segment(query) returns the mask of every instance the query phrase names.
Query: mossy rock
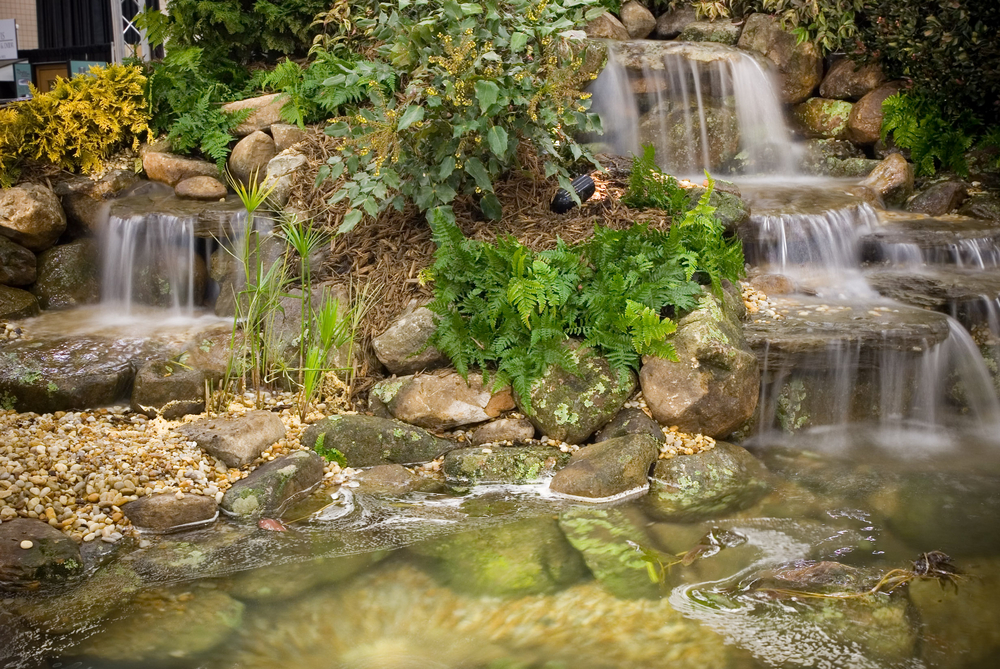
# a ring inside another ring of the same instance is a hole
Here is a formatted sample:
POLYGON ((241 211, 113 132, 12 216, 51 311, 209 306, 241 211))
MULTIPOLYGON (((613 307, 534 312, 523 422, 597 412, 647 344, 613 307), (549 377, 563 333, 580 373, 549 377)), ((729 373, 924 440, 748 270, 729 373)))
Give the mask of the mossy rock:
POLYGON ((9 320, 17 320, 39 315, 40 307, 37 298, 31 293, 25 290, 0 285, 0 319, 9 320))
POLYGON ((586 577, 588 572, 581 555, 570 545, 551 517, 526 519, 499 526, 480 528, 415 544, 408 550, 431 559, 431 567, 439 579, 454 589, 478 595, 511 596, 550 593, 569 586, 586 577))
POLYGON ((388 555, 387 551, 330 557, 323 557, 310 560, 267 566, 238 573, 218 582, 219 588, 240 600, 270 602, 290 599, 314 590, 318 587, 335 583, 348 579, 380 561, 388 555))
POLYGON ((225 494, 219 507, 228 514, 243 519, 255 519, 267 515, 279 515, 285 506, 305 494, 322 480, 325 461, 318 454, 306 451, 297 451, 269 462, 255 469, 250 475, 234 484, 225 494))
POLYGON ((302 435, 300 443, 321 453, 335 449, 343 455, 349 467, 368 467, 385 464, 409 464, 427 462, 454 448, 453 442, 435 437, 424 430, 396 420, 362 415, 339 415, 332 416, 309 427, 302 435))
POLYGON ((801 132, 808 138, 831 139, 846 139, 847 131, 847 123, 853 105, 850 102, 820 98, 811 98, 793 108, 793 116, 798 125, 801 132))
POLYGON ((564 466, 571 455, 551 446, 528 446, 496 447, 491 448, 471 447, 451 451, 446 455, 443 465, 443 470, 448 477, 466 483, 505 483, 520 484, 540 481, 544 476, 564 466))
POLYGON ((100 271, 98 246, 95 240, 86 238, 63 245, 52 247, 39 255, 37 261, 37 278, 31 289, 43 309, 60 309, 95 303, 100 300, 100 271))

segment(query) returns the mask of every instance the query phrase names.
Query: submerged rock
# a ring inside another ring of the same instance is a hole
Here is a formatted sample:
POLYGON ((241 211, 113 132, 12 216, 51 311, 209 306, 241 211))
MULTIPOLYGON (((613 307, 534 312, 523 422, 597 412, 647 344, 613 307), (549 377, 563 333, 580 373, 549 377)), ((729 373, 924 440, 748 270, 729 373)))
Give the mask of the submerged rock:
POLYGON ((484 384, 481 374, 470 374, 467 382, 456 371, 436 374, 419 375, 386 380, 375 385, 369 393, 384 404, 392 416, 401 421, 427 429, 445 430, 483 422, 498 417, 500 413, 514 408, 514 402, 509 385, 497 390, 484 384))
POLYGON ((410 464, 430 461, 455 447, 453 442, 435 437, 426 431, 395 420, 361 415, 335 415, 308 427, 301 437, 302 444, 321 453, 327 449, 335 449, 341 453, 350 467, 369 467, 384 464, 410 464))
POLYGON ((710 450, 692 455, 684 455, 657 461, 650 478, 650 491, 643 499, 644 507, 651 516, 663 520, 687 520, 722 515, 748 507, 762 497, 770 488, 767 470, 754 456, 741 447, 720 441, 710 450))
POLYGON ((543 517, 525 519, 494 527, 485 527, 444 537, 438 537, 409 547, 410 551, 432 559, 432 567, 439 579, 456 591, 479 595, 502 596, 517 596, 553 592, 578 582, 587 575, 587 569, 579 553, 572 548, 552 518, 543 517))
POLYGON ((740 48, 761 54, 777 66, 780 77, 782 100, 787 103, 798 103, 809 97, 822 80, 823 64, 818 47, 809 40, 799 43, 795 35, 781 27, 779 17, 762 14, 752 14, 747 19, 739 43, 740 48))
POLYGON ((227 466, 238 468, 249 464, 259 457, 263 451, 285 436, 287 431, 279 416, 273 412, 257 410, 238 417, 220 417, 203 419, 177 428, 177 432, 195 442, 208 454, 223 461, 227 466))
POLYGON ((319 587, 347 580, 386 557, 386 551, 318 558, 262 567, 241 572, 218 581, 219 588, 240 600, 255 602, 273 602, 291 599, 312 591, 319 587))
POLYGON ((562 494, 599 501, 645 488, 650 467, 657 458, 660 443, 646 434, 638 434, 611 439, 587 446, 575 452, 567 465, 554 476, 549 489, 562 494))
POLYGON ((449 364, 447 357, 435 348, 427 343, 436 330, 434 313, 425 307, 420 307, 401 317, 382 334, 373 338, 372 343, 377 358, 392 374, 403 375, 413 374, 420 371, 440 368, 449 364))
POLYGON ((396 496, 419 490, 425 490, 429 488, 441 487, 440 482, 434 479, 420 477, 401 465, 379 465, 363 471, 354 477, 359 484, 354 493, 381 496, 396 496))
POLYGON ((544 446, 527 446, 505 447, 496 446, 489 449, 478 447, 460 448, 446 454, 442 469, 449 478, 468 483, 507 483, 518 484, 538 482, 545 476, 566 464, 570 456, 554 447, 544 446))
POLYGON ((325 461, 318 454, 307 451, 296 451, 288 455, 278 458, 258 467, 247 477, 236 482, 225 494, 220 505, 223 510, 231 515, 244 520, 255 519, 266 515, 277 516, 287 505, 304 495, 322 481, 325 461))
POLYGON ((83 563, 78 546, 75 541, 50 525, 39 520, 20 518, 0 522, 0 587, 7 586, 24 587, 47 583, 63 582, 81 574, 83 570, 83 563))
POLYGON ((54 247, 40 254, 37 260, 37 279, 31 290, 38 300, 43 309, 60 309, 96 303, 100 300, 100 271, 98 243, 94 240, 85 238, 67 244, 54 247))
POLYGON ((0 190, 0 234, 36 253, 52 247, 66 229, 67 223, 66 216, 58 199, 49 187, 36 184, 26 184, 0 190))

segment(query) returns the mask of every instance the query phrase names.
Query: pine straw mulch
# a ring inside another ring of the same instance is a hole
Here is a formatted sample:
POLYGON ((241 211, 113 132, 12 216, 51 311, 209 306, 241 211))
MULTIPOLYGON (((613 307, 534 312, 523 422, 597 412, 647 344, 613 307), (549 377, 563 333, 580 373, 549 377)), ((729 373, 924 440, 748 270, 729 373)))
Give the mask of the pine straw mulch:
MULTIPOLYGON (((374 219, 367 217, 351 232, 334 237, 319 276, 329 282, 349 285, 355 295, 366 294, 370 308, 361 326, 363 350, 371 351, 370 340, 381 333, 409 307, 429 301, 433 297, 429 288, 420 284, 419 272, 432 264, 435 248, 425 216, 409 205, 402 213, 391 209, 374 219)), ((485 220, 471 197, 459 198, 453 205, 459 226, 468 237, 492 242, 502 235, 512 235, 534 251, 553 248, 558 237, 571 244, 583 241, 593 234, 595 222, 618 230, 638 222, 648 222, 651 227, 667 228, 670 220, 658 211, 633 211, 621 204, 620 199, 627 185, 627 171, 617 158, 602 162, 606 171, 590 173, 596 184, 596 194, 581 206, 561 215, 550 211, 550 203, 559 188, 554 182, 526 172, 494 185, 505 214, 500 222, 485 220)), ((336 151, 337 141, 314 128, 297 148, 307 156, 309 163, 294 186, 288 205, 301 216, 331 231, 338 228, 346 209, 344 200, 331 207, 326 202, 341 184, 327 181, 316 188, 315 179, 320 168, 336 151)), ((354 391, 363 391, 380 378, 376 365, 361 363, 354 391)))

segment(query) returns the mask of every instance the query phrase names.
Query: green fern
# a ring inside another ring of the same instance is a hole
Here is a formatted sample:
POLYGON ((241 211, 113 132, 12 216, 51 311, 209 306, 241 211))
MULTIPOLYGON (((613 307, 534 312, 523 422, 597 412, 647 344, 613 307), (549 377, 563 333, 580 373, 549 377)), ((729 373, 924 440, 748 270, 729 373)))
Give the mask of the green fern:
POLYGON ((651 144, 645 144, 641 156, 634 156, 628 189, 622 199, 622 203, 629 207, 638 209, 651 208, 664 209, 670 216, 683 212, 688 206, 687 196, 674 177, 663 173, 655 161, 655 149, 651 144))
POLYGON ((910 158, 915 165, 917 174, 934 175, 939 167, 952 171, 964 177, 968 177, 968 167, 964 153, 973 145, 975 121, 965 113, 959 118, 946 118, 941 108, 928 99, 900 91, 883 101, 883 119, 881 131, 882 140, 886 141, 890 133, 897 146, 910 151, 910 158))

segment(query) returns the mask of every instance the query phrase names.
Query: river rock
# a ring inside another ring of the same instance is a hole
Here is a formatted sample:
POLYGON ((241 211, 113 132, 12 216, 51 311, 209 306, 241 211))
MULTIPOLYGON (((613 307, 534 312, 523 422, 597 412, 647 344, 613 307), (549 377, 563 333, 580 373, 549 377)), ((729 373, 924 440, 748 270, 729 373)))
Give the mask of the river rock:
POLYGON ((749 284, 755 289, 767 295, 783 295, 795 293, 795 286, 791 279, 784 275, 776 274, 760 274, 750 279, 749 284))
POLYGON ((336 449, 342 454, 350 467, 369 467, 384 464, 409 464, 427 462, 454 448, 455 444, 447 440, 440 439, 423 430, 399 421, 371 416, 345 414, 332 416, 308 427, 301 437, 302 445, 321 453, 325 450, 336 449))
POLYGON ((176 428, 176 432, 190 440, 195 441, 202 450, 225 463, 229 467, 239 468, 251 463, 258 458, 263 451, 285 436, 287 431, 279 416, 274 412, 257 410, 238 417, 223 417, 207 418, 176 428))
POLYGON ((845 139, 847 132, 847 123, 852 106, 850 102, 820 98, 811 98, 793 108, 793 116, 802 134, 808 138, 835 139, 845 139))
POLYGON ((38 301, 34 295, 27 291, 6 286, 0 286, 0 320, 17 320, 34 316, 40 314, 40 309, 38 301))
POLYGON ((625 408, 617 413, 615 417, 594 436, 595 443, 630 435, 646 434, 662 444, 666 440, 660 425, 641 410, 636 408, 625 408))
POLYGON ((422 479, 406 468, 401 465, 379 465, 363 471, 354 478, 361 485, 353 492, 374 495, 385 495, 396 496, 421 489, 422 479))
POLYGON ((43 309, 60 309, 96 303, 100 300, 100 275, 99 250, 97 242, 92 239, 84 238, 70 243, 54 247, 40 254, 37 260, 38 266, 36 283, 31 287, 31 292, 35 295, 43 309))
POLYGON ((436 330, 435 315, 425 307, 421 307, 405 314, 383 333, 372 340, 372 345, 378 359, 392 374, 403 375, 413 374, 419 371, 436 369, 450 364, 448 358, 436 348, 427 343, 436 330))
POLYGON ((914 184, 914 172, 912 166, 899 154, 891 154, 876 167, 861 184, 870 188, 880 195, 887 205, 902 205, 913 192, 914 184))
POLYGON ((666 12, 660 15, 657 20, 655 32, 655 36, 660 39, 674 39, 678 37, 687 25, 698 20, 696 9, 689 7, 680 7, 680 8, 666 12))
POLYGON ((659 450, 659 442, 646 434, 639 434, 610 439, 584 447, 573 454, 565 468, 556 473, 550 484, 550 489, 558 493, 595 501, 599 501, 644 488, 648 485, 647 477, 651 466, 656 461, 659 450))
POLYGON ((378 552, 320 558, 263 567, 240 572, 217 582, 222 590, 242 601, 269 603, 288 600, 308 593, 322 586, 347 580, 384 558, 388 554, 382 550, 378 552))
POLYGON ((807 41, 798 43, 795 35, 781 28, 779 17, 763 14, 752 14, 747 19, 738 43, 740 48, 761 54, 777 66, 780 77, 782 98, 784 102, 793 104, 801 102, 808 98, 821 82, 823 71, 823 63, 819 49, 813 42, 807 41))
POLYGON ((36 253, 53 246, 65 230, 67 225, 66 216, 56 195, 48 187, 36 184, 27 184, 0 190, 0 234, 36 253))
POLYGON ((9 286, 21 286, 28 285, 34 282, 36 278, 36 259, 34 254, 28 249, 0 235, 0 285, 9 286))
POLYGON ((759 391, 760 373, 756 358, 746 342, 736 309, 743 306, 741 297, 728 291, 723 301, 707 290, 699 300, 698 307, 678 321, 677 331, 669 337, 678 354, 677 362, 653 356, 645 356, 639 378, 647 405, 655 419, 662 425, 677 426, 684 432, 699 433, 715 437, 726 436, 751 416, 755 410, 759 391))
POLYGON ((479 427, 471 434, 470 443, 475 446, 492 443, 502 442, 519 443, 526 442, 534 438, 535 429, 531 422, 526 419, 502 418, 479 427))
POLYGON ((177 493, 169 492, 144 496, 134 501, 125 504, 120 508, 130 522, 140 530, 161 534, 185 530, 210 523, 218 517, 217 505, 214 498, 202 495, 188 494, 178 497, 177 493))
POLYGON ((590 22, 585 26, 586 35, 591 38, 598 39, 608 39, 622 41, 630 39, 629 32, 616 17, 609 12, 606 12, 590 22))
POLYGON ((876 63, 868 64, 860 66, 849 59, 844 58, 834 63, 823 80, 819 93, 824 98, 855 101, 877 88, 885 81, 885 77, 880 66, 876 63))
POLYGON ((166 657, 180 660, 196 656, 217 646, 241 625, 244 609, 243 604, 217 589, 187 586, 183 588, 150 591, 123 617, 112 622, 74 649, 72 653, 102 660, 129 664, 159 661, 166 657))
POLYGON ((736 46, 738 42, 742 31, 742 26, 726 20, 718 21, 694 21, 687 24, 683 29, 677 39, 686 42, 709 42, 736 46))
POLYGON ((886 99, 900 90, 901 86, 900 82, 889 82, 878 87, 865 95, 852 107, 850 116, 848 120, 848 129, 847 138, 856 144, 865 145, 873 145, 880 137, 883 117, 882 104, 886 99))
POLYGON ((275 156, 267 162, 265 174, 265 178, 273 189, 269 198, 273 206, 281 208, 287 204, 290 196, 292 187, 296 179, 296 175, 307 166, 308 161, 304 155, 296 151, 288 150, 275 156))
POLYGON ((306 131, 294 125, 283 123, 273 123, 270 127, 270 131, 279 155, 296 144, 306 139, 307 135, 306 131))
POLYGON ((83 570, 83 563, 78 546, 74 540, 48 524, 39 520, 23 518, 17 518, 0 523, 0 587, 7 586, 22 587, 36 585, 40 582, 45 583, 63 582, 81 574, 83 570))
POLYGON ((59 198, 67 218, 68 232, 75 237, 100 234, 107 221, 110 201, 138 182, 139 178, 132 170, 111 170, 99 180, 95 182, 89 177, 81 176, 65 180, 55 185, 54 191, 59 198))
MULTIPOLYGON (((716 181, 716 185, 709 199, 709 204, 716 208, 714 215, 723 225, 728 233, 734 233, 745 223, 749 221, 751 216, 751 210, 746 201, 742 199, 737 188, 734 192, 722 189, 727 187, 728 182, 716 181)), ((693 186, 686 189, 691 208, 696 205, 706 190, 703 186, 693 186)))
POLYGON ((246 523, 225 523, 216 523, 208 528, 161 536, 148 547, 130 553, 119 560, 133 569, 148 583, 192 581, 199 578, 223 576, 248 566, 259 560, 260 556, 274 553, 276 546, 271 532, 261 532, 257 526, 246 523))
POLYGON ((265 177, 268 162, 277 155, 273 139, 262 131, 255 131, 239 141, 229 157, 228 166, 233 177, 244 184, 249 184, 252 180, 257 183, 262 183, 265 177))
POLYGON ((488 526, 415 544, 409 548, 412 552, 432 559, 431 565, 440 580, 456 591, 489 596, 520 596, 553 592, 566 587, 586 577, 587 569, 579 553, 574 550, 551 517, 525 519, 494 527, 488 526))
MULTIPOLYGON (((161 416, 167 420, 174 420, 190 414, 201 414, 205 409, 205 383, 207 378, 205 370, 177 361, 179 359, 167 360, 147 360, 137 371, 132 392, 130 405, 133 411, 144 414, 151 418, 161 416)), ((213 383, 222 379, 221 375, 211 375, 213 383)))
POLYGON ((906 210, 911 212, 924 214, 932 216, 940 216, 951 212, 958 208, 968 197, 967 190, 969 186, 966 182, 949 180, 932 184, 918 193, 906 203, 906 210))
POLYGON ((209 201, 222 199, 226 197, 227 193, 226 187, 216 178, 209 176, 195 176, 180 181, 175 187, 175 194, 179 197, 184 199, 203 200, 209 201))
POLYGON ((325 462, 318 454, 307 451, 295 451, 288 455, 277 458, 258 467, 247 477, 236 482, 225 494, 220 505, 222 510, 240 519, 254 519, 262 517, 279 515, 288 504, 301 497, 322 481, 325 462))
POLYGON ((481 375, 471 374, 467 382, 455 371, 439 374, 419 375, 386 380, 378 383, 371 389, 371 394, 385 405, 392 416, 407 423, 428 429, 441 431, 483 422, 498 417, 501 412, 513 409, 515 405, 509 385, 492 393, 489 386, 485 386, 481 375))
POLYGON ((1000 221, 1000 196, 993 193, 975 193, 969 197, 959 211, 960 214, 976 218, 995 221, 1000 221))
POLYGON ((641 3, 634 0, 629 0, 622 4, 619 13, 622 24, 628 32, 630 39, 643 39, 647 37, 652 33, 656 26, 656 20, 650 11, 641 3))
POLYGON ((442 469, 449 478, 465 483, 502 483, 515 484, 534 483, 566 464, 570 456, 557 448, 548 446, 523 446, 507 447, 495 446, 491 448, 470 447, 453 450, 446 454, 442 469))
POLYGON ((523 398, 517 398, 520 408, 541 433, 550 438, 570 443, 582 443, 598 429, 611 420, 635 390, 635 376, 630 370, 624 378, 620 378, 607 361, 586 349, 575 348, 573 355, 577 361, 579 375, 568 372, 557 365, 551 365, 539 380, 534 383, 530 390, 530 412, 523 398))
POLYGON ((173 154, 149 151, 142 158, 144 172, 150 180, 161 182, 173 187, 185 179, 200 176, 206 176, 215 178, 219 176, 219 169, 215 164, 204 161, 178 156, 173 154))
POLYGON ((653 518, 670 521, 688 521, 723 515, 749 507, 764 495, 770 488, 767 471, 761 463, 745 449, 727 442, 718 441, 712 449, 691 455, 679 455, 670 459, 658 460, 650 477, 650 492, 643 500, 644 507, 653 518))
POLYGON ((273 93, 224 104, 220 109, 225 113, 231 113, 247 109, 253 110, 251 114, 232 132, 238 137, 243 137, 251 134, 256 131, 266 130, 272 125, 281 121, 281 109, 288 100, 287 95, 280 93, 273 93))

